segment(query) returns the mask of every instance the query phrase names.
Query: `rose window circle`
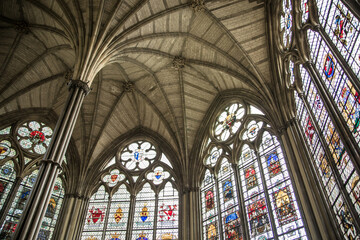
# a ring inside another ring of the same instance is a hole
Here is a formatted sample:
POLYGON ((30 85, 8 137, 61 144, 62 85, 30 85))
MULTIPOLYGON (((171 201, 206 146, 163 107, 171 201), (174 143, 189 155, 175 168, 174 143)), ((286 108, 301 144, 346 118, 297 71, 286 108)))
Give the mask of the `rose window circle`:
POLYGON ((53 132, 53 130, 44 123, 35 121, 31 121, 29 122, 23 123, 19 128, 17 132, 17 138, 21 147, 25 150, 31 153, 42 154, 44 154, 50 142, 53 132))
POLYGON ((228 139, 234 135, 237 131, 241 125, 241 120, 245 113, 245 109, 241 104, 237 103, 235 103, 225 108, 225 110, 220 114, 215 123, 215 130, 214 134, 217 139, 221 141, 224 141, 228 139))
POLYGON ((146 141, 136 141, 128 145, 121 151, 120 156, 120 160, 123 166, 129 170, 138 171, 146 168, 151 164, 153 163, 157 155, 157 152, 154 146, 150 143, 146 141))

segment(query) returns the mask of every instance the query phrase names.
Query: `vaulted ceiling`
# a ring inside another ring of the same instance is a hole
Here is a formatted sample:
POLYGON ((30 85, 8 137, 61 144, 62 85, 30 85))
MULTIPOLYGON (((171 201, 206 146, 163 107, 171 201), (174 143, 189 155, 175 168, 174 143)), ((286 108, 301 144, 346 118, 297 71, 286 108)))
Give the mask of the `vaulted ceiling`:
POLYGON ((160 134, 178 154, 179 159, 186 159, 191 150, 204 117, 215 97, 225 90, 238 89, 246 90, 262 97, 264 104, 271 104, 271 93, 267 87, 271 81, 271 77, 266 24, 266 5, 263 1, 245 0, 206 0, 204 6, 197 0, 1 0, 0 8, 0 115, 31 108, 42 108, 51 110, 58 114, 63 109, 68 92, 66 84, 70 77, 89 82, 93 90, 85 99, 73 135, 79 154, 83 160, 92 165, 115 139, 133 129, 142 126, 160 134))

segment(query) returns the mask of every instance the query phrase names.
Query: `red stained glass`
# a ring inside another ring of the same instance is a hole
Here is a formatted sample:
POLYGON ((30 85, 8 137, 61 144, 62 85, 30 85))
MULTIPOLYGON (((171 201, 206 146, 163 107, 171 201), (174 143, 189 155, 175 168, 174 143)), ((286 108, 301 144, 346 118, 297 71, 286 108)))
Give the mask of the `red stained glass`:
POLYGON ((42 132, 35 130, 36 131, 32 131, 30 134, 30 138, 31 142, 35 144, 44 142, 45 140, 45 136, 42 132))
POLYGON ((206 209, 207 211, 211 210, 215 207, 214 198, 214 193, 212 187, 211 189, 207 191, 205 196, 206 204, 206 209))

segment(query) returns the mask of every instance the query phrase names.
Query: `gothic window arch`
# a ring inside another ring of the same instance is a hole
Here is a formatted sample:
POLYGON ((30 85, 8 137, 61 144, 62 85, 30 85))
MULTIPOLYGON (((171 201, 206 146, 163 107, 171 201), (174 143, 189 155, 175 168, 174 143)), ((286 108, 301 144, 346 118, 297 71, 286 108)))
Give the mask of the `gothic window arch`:
POLYGON ((246 237, 250 239, 307 239, 305 228, 297 201, 294 188, 287 167, 286 158, 282 152, 282 148, 264 114, 257 108, 245 102, 238 101, 227 105, 217 116, 210 128, 208 142, 204 151, 204 161, 205 171, 201 187, 201 192, 203 239, 242 239, 246 237))
POLYGON ((360 115, 360 105, 358 100, 360 55, 359 20, 346 6, 345 1, 339 0, 330 1, 318 0, 312 5, 302 6, 302 14, 303 24, 312 24, 306 21, 311 13, 317 11, 319 27, 312 29, 305 28, 306 37, 310 61, 303 65, 296 63, 294 67, 295 71, 289 73, 298 85, 295 94, 297 117, 303 136, 312 158, 311 163, 327 204, 341 235, 346 239, 356 239, 359 235, 359 227, 358 220, 360 213, 360 198, 359 167, 357 161, 360 143, 359 131, 360 115))
POLYGON ((110 239, 179 239, 179 199, 178 186, 175 182, 176 174, 175 174, 171 163, 167 157, 156 144, 146 140, 133 140, 132 142, 120 147, 115 155, 109 162, 101 174, 101 180, 95 192, 90 199, 81 239, 91 240, 110 239))
MULTIPOLYGON (((14 233, 31 190, 36 180, 41 160, 50 142, 53 131, 48 125, 43 122, 35 120, 19 122, 4 128, 0 132, 0 200, 1 204, 0 209, 0 239, 10 239, 14 233)), ((38 239, 51 239, 53 234, 64 196, 63 181, 61 173, 56 180, 52 194, 39 232, 38 239)))

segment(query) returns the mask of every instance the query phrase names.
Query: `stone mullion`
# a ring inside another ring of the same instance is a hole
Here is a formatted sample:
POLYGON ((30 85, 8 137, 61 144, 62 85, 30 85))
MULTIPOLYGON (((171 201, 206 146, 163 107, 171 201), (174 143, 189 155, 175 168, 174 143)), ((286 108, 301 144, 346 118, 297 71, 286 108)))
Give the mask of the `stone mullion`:
MULTIPOLYGON (((303 221, 306 232, 311 235, 315 239, 321 239, 320 231, 317 224, 315 217, 311 208, 311 205, 309 197, 307 193, 305 183, 303 179, 301 174, 301 170, 294 154, 298 154, 298 150, 293 148, 291 144, 295 140, 293 135, 288 134, 288 130, 292 131, 294 121, 291 121, 288 127, 283 132, 281 135, 280 147, 284 150, 283 153, 286 158, 285 165, 287 167, 289 175, 291 182, 295 185, 294 189, 294 193, 297 200, 299 206, 299 210, 302 216, 306 217, 306 221, 303 221), (311 225, 313 231, 310 231, 309 225, 311 225), (305 209, 307 214, 305 214, 304 207, 305 209), (290 137, 291 136, 294 138, 290 139, 290 137), (301 195, 298 193, 301 192, 301 195)), ((305 144, 303 147, 305 148, 305 144)))
POLYGON ((241 229, 243 234, 242 234, 244 239, 250 239, 250 236, 248 223, 245 206, 245 202, 243 196, 244 196, 241 185, 241 180, 238 167, 236 164, 232 164, 232 167, 234 174, 236 186, 239 209, 240 216, 242 221, 241 222, 241 229))
POLYGON ((218 219, 219 225, 218 225, 219 230, 218 239, 223 240, 223 230, 221 214, 222 210, 221 211, 220 197, 220 193, 219 188, 218 179, 219 178, 215 177, 215 183, 216 191, 217 201, 218 219))
POLYGON ((135 203, 136 197, 135 195, 131 195, 130 198, 130 204, 128 216, 127 230, 126 233, 126 239, 129 240, 131 239, 132 229, 134 219, 135 209, 135 203))
POLYGON ((322 180, 317 177, 316 171, 314 166, 310 159, 314 159, 310 151, 302 134, 301 127, 297 119, 294 124, 294 128, 291 129, 292 132, 296 132, 296 134, 303 147, 297 148, 299 152, 303 161, 300 161, 301 165, 301 169, 303 169, 305 173, 307 181, 309 181, 309 187, 313 187, 308 191, 316 202, 315 201, 316 206, 313 206, 315 218, 317 218, 317 224, 321 231, 322 239, 332 239, 333 236, 336 236, 339 240, 341 237, 338 231, 334 231, 334 229, 337 229, 336 217, 331 209, 322 203, 327 202, 326 195, 324 188, 321 183, 322 180), (318 210, 321 214, 315 214, 318 210), (316 191, 317 188, 320 191, 316 191), (314 190, 314 185, 316 187, 314 190))
POLYGON ((154 224, 153 231, 153 239, 156 239, 157 222, 157 215, 158 209, 159 195, 157 192, 155 195, 155 203, 154 218, 154 222, 153 226, 154 224))
POLYGON ((309 73, 312 80, 311 82, 314 84, 323 102, 325 107, 329 114, 330 119, 331 119, 334 126, 340 136, 343 143, 347 152, 352 160, 354 166, 359 176, 360 170, 359 162, 355 160, 360 158, 360 149, 349 129, 345 121, 329 93, 319 75, 319 74, 313 64, 309 63, 304 65, 309 73))
POLYGON ((6 219, 6 217, 10 209, 15 198, 21 183, 23 179, 20 177, 16 177, 16 178, 11 188, 8 196, 7 197, 5 202, 4 203, 3 207, 0 212, 0 227, 3 226, 4 223, 6 219))
MULTIPOLYGON (((307 111, 312 122, 316 132, 319 137, 320 143, 323 147, 326 155, 326 158, 330 161, 327 161, 330 166, 332 171, 334 175, 334 178, 337 184, 340 189, 340 193, 343 197, 344 201, 348 207, 351 214, 351 216, 354 220, 358 218, 356 212, 355 208, 348 194, 344 184, 341 181, 341 177, 338 171, 331 153, 326 142, 314 115, 308 103, 302 94, 299 95, 307 111)), ((358 232, 360 230, 359 226, 360 224, 356 221, 354 221, 355 226, 358 232)), ((335 199, 334 204, 336 201, 335 199)))
POLYGON ((102 239, 107 239, 105 238, 106 236, 106 232, 108 221, 110 214, 111 202, 111 198, 110 193, 108 199, 107 203, 107 207, 105 219, 104 223, 104 227, 102 233, 102 239))
POLYGON ((263 165, 262 167, 261 160, 259 154, 257 150, 255 150, 256 158, 260 171, 261 178, 263 185, 263 189, 267 204, 268 212, 269 216, 270 216, 272 232, 273 232, 274 239, 278 239, 278 236, 276 228, 275 219, 273 215, 273 211, 267 187, 266 180, 264 174, 263 165))
POLYGON ((14 238, 20 240, 31 239, 29 240, 36 239, 41 226, 52 191, 63 160, 63 157, 67 148, 83 101, 85 96, 90 90, 87 83, 78 80, 70 82, 70 92, 64 109, 59 119, 49 146, 41 163, 38 176, 30 195, 15 232, 14 238))

